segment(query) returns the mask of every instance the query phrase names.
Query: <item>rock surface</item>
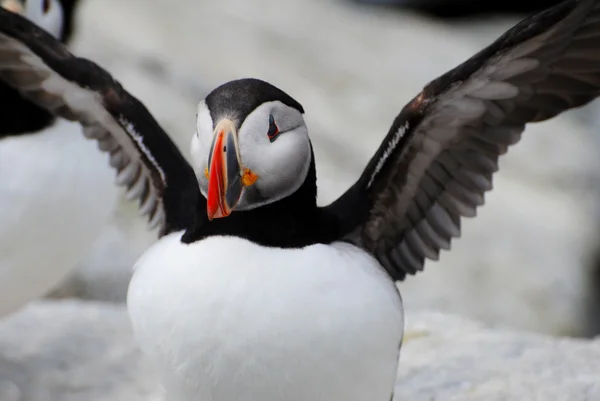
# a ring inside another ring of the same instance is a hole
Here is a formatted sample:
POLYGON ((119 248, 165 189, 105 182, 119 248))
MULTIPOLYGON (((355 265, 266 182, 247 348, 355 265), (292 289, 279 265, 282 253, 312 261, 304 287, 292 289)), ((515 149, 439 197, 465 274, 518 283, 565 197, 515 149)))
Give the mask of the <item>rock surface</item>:
POLYGON ((0 401, 157 401, 162 399, 159 385, 151 368, 143 359, 132 338, 128 317, 123 306, 67 301, 33 303, 19 313, 11 316, 0 323, 0 401))
MULTIPOLYGON (((600 339, 593 341, 558 339, 537 335, 487 329, 481 324, 461 318, 437 313, 424 312, 408 314, 405 340, 402 350, 395 400, 426 401, 528 400, 535 401, 600 400, 600 383, 597 378, 600 358, 600 339)), ((123 306, 77 301, 47 301, 34 304, 0 323, 0 401, 163 401, 163 394, 155 372, 140 353, 132 339, 128 319, 123 306)))
MULTIPOLYGON (((188 156, 188 143, 194 128, 195 105, 210 89, 228 80, 245 76, 261 77, 285 89, 304 105, 316 153, 321 205, 333 200, 357 178, 382 139, 398 110, 429 81, 466 59, 513 24, 514 20, 504 19, 448 25, 411 14, 361 7, 339 0, 223 1, 211 2, 156 0, 84 0, 80 12, 80 25, 73 49, 106 67, 151 110, 188 156)), ((588 118, 598 107, 592 106, 579 113, 572 113, 528 129, 522 142, 501 160, 501 170, 495 179, 495 185, 477 219, 463 222, 463 237, 454 243, 451 253, 443 253, 439 263, 428 263, 425 272, 400 284, 408 310, 431 308, 478 318, 487 322, 555 334, 588 335, 600 315, 600 304, 590 283, 590 265, 598 244, 600 160, 596 155, 599 143, 590 130, 588 118)), ((84 266, 60 292, 90 298, 123 300, 130 267, 138 256, 154 239, 131 207, 122 207, 84 266)))
POLYGON ((591 401, 600 399, 600 382, 597 377, 600 364, 600 338, 593 341, 573 339, 558 339, 529 333, 488 329, 482 324, 453 316, 429 312, 411 314, 407 318, 407 330, 400 360, 399 376, 394 400, 427 401, 563 401, 568 400, 591 401))

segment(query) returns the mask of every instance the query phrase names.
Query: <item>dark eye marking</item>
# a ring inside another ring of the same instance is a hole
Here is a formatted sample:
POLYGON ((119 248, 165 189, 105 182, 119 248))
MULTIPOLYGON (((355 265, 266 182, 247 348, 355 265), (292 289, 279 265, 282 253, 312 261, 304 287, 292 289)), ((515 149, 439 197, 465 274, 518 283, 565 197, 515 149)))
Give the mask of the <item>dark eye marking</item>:
POLYGON ((275 123, 274 118, 271 114, 269 117, 269 127, 267 135, 270 141, 270 142, 274 142, 276 140, 280 133, 279 129, 275 123))
POLYGON ((49 11, 51 4, 50 0, 44 0, 43 3, 43 11, 45 14, 49 11))

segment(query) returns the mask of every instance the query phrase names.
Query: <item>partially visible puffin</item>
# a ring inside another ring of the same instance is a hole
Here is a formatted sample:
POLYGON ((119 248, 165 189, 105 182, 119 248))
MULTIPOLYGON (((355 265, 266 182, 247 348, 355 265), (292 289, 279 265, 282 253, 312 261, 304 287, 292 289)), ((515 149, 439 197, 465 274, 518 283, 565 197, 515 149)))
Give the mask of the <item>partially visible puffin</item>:
POLYGON ((395 282, 423 269, 425 259, 436 260, 441 249, 449 249, 452 237, 459 237, 461 217, 474 216, 492 182, 499 156, 519 140, 527 122, 544 121, 566 110, 588 103, 600 94, 600 0, 569 0, 523 21, 478 54, 432 82, 400 111, 381 145, 354 185, 335 202, 325 207, 317 206, 316 166, 301 104, 275 86, 257 79, 238 79, 214 89, 198 107, 196 132, 192 139, 192 166, 185 159, 146 108, 98 65, 70 54, 60 43, 17 15, 0 12, 0 77, 37 103, 63 117, 81 122, 86 137, 99 140, 123 184, 161 228, 162 237, 138 260, 128 294, 128 307, 136 338, 144 352, 158 365, 169 400, 182 401, 307 401, 390 401, 393 391, 403 330, 403 309, 395 282), (16 66, 19 74, 6 73, 16 66))
MULTIPOLYGON (((106 164, 106 156, 98 152, 96 145, 81 136, 79 124, 57 118, 7 84, 0 82, 0 102, 2 110, 0 122, 0 317, 17 310, 29 301, 44 295, 65 278, 89 250, 108 220, 117 199, 118 189, 114 184, 114 173, 106 164)), ((71 35, 76 2, 72 0, 1 0, 0 6, 7 10, 20 14, 47 31, 52 39, 67 42, 71 35)), ((17 76, 23 77, 27 72, 21 70, 18 64, 4 65, 6 77, 17 76)), ((3 47, 0 51, 7 55, 11 50, 3 47)))

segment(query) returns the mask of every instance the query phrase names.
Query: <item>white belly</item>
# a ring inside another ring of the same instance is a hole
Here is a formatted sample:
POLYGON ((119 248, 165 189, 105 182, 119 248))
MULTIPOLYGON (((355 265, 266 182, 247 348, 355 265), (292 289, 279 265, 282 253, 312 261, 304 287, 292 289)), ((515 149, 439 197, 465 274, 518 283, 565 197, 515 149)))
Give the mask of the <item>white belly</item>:
POLYGON ((350 244, 315 245, 295 250, 264 248, 242 239, 231 237, 212 237, 190 245, 180 243, 181 232, 165 237, 151 247, 137 262, 128 295, 128 308, 136 337, 143 350, 159 367, 169 400, 184 401, 389 401, 393 390, 403 329, 402 303, 396 287, 373 258, 350 244))
POLYGON ((115 174, 108 165, 108 156, 99 151, 95 142, 84 138, 79 124, 61 120, 43 133, 23 136, 8 137, 0 140, 0 316, 6 315, 33 299, 44 295, 62 280, 84 256, 106 223, 115 205, 118 189, 114 183, 115 174))

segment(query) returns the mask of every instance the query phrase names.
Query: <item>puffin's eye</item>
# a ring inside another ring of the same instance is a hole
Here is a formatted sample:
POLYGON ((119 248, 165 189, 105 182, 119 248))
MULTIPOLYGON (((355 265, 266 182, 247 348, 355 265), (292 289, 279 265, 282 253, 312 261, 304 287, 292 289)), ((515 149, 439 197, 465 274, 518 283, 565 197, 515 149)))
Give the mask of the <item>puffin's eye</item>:
POLYGON ((51 5, 51 0, 43 0, 42 5, 43 10, 44 14, 48 13, 49 10, 51 5))
POLYGON ((272 115, 270 115, 269 118, 269 129, 267 134, 270 141, 270 142, 274 142, 280 133, 280 132, 276 124, 272 115))

